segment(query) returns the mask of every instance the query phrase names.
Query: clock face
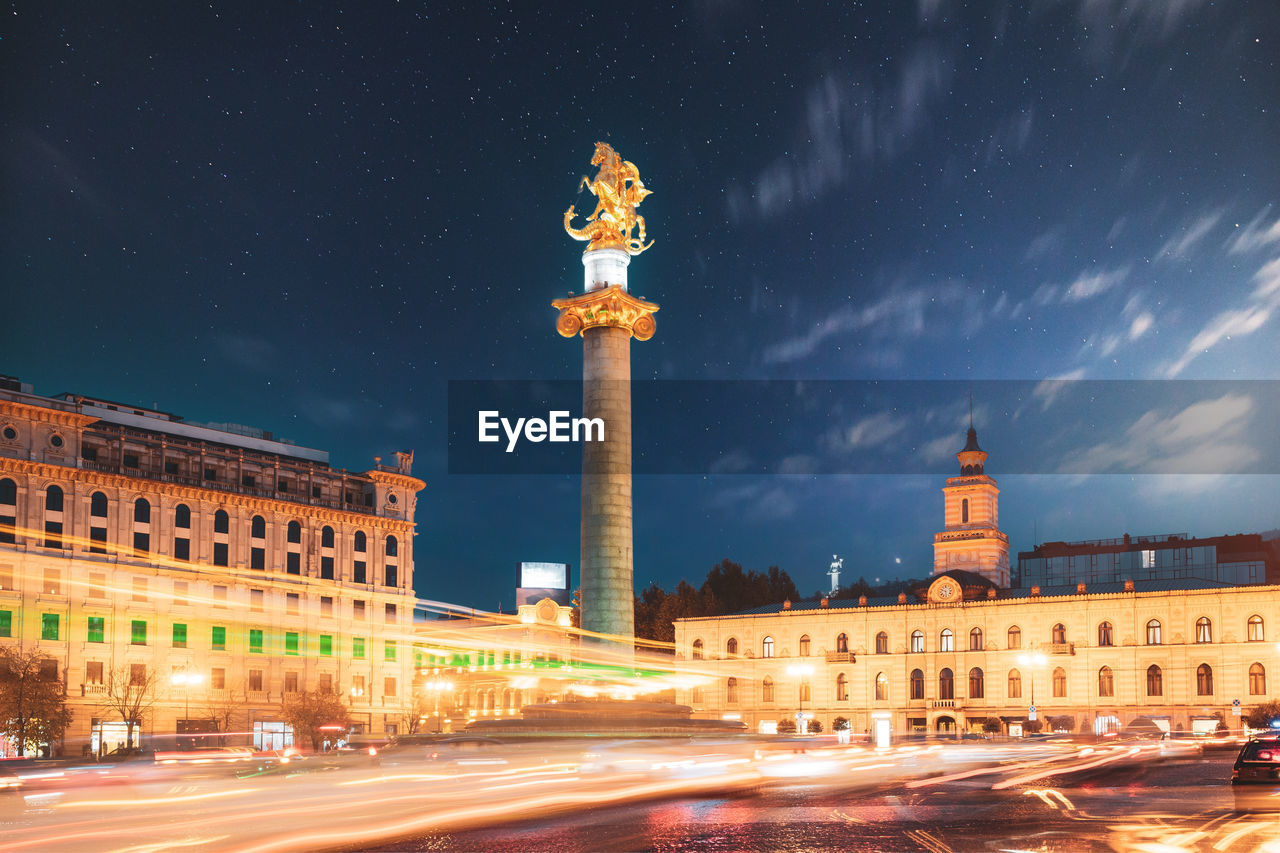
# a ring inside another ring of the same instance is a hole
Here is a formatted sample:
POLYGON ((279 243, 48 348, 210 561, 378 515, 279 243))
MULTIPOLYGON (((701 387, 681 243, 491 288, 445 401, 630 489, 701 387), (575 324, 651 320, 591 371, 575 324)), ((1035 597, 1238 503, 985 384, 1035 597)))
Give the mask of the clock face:
POLYGON ((950 600, 955 594, 956 590, 953 584, 947 583, 939 586, 936 591, 939 598, 943 600, 950 600))

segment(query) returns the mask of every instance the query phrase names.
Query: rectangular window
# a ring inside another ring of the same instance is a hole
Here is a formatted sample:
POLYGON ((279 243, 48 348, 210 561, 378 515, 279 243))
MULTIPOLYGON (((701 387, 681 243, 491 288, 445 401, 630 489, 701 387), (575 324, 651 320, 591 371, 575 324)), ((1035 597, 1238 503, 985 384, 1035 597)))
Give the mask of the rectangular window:
POLYGON ((227 598, 227 587, 224 585, 215 585, 213 588, 215 604, 225 605, 227 598))
POLYGON ((352 678, 352 696, 363 696, 365 693, 365 677, 362 675, 354 675, 352 678))
POLYGON ((264 648, 263 643, 263 631, 260 629, 249 629, 249 649, 250 653, 262 653, 264 648))
POLYGON ((133 537, 133 548, 135 556, 141 556, 149 553, 149 548, 150 534, 142 532, 134 532, 133 537))
POLYGON ((16 588, 14 584, 13 569, 12 565, 0 565, 0 589, 14 590, 16 588))
POLYGON ((264 611, 264 590, 260 589, 250 589, 250 600, 251 610, 259 612, 264 611))
POLYGON ((211 630, 211 646, 213 650, 225 651, 226 647, 226 626, 213 626, 211 630))
POLYGON ((91 527, 89 531, 91 543, 89 549, 90 553, 106 554, 105 544, 107 540, 107 530, 103 527, 91 527))
POLYGON ((175 603, 184 604, 188 604, 188 582, 184 581, 174 581, 174 595, 175 603))
POLYGON ((174 648, 187 648, 187 625, 180 623, 174 623, 172 631, 172 644, 174 648))
POLYGON ((286 597, 287 613, 294 615, 298 614, 300 610, 300 598, 298 593, 287 593, 286 597))
POLYGON ((248 675, 248 689, 252 692, 262 692, 263 686, 263 670, 249 670, 248 675))
POLYGON ((352 657, 355 659, 365 659, 365 639, 360 637, 352 637, 352 657))
POLYGON ((322 656, 332 656, 332 635, 321 634, 319 638, 319 651, 322 656))
POLYGON ((242 485, 252 488, 256 486, 256 480, 254 474, 242 474, 242 485))
POLYGON ((147 602, 147 597, 148 583, 146 578, 135 578, 132 580, 132 600, 136 602, 147 602))
POLYGON ((131 644, 136 645, 146 645, 147 639, 147 626, 145 620, 132 620, 131 625, 131 644))
POLYGON ((389 661, 395 661, 397 651, 396 642, 388 640, 389 641, 384 641, 384 660, 389 661))
POLYGON ((99 661, 90 661, 86 663, 86 673, 85 680, 87 684, 101 685, 103 683, 104 669, 103 662, 99 661))
POLYGON ((388 623, 396 623, 397 609, 395 604, 391 603, 387 603, 385 606, 384 615, 384 621, 388 623))
POLYGON ((363 584, 367 583, 367 569, 365 561, 355 561, 353 565, 353 583, 359 584, 363 584))
POLYGON ((11 544, 16 543, 16 537, 15 533, 16 523, 16 515, 4 514, 0 514, 0 543, 11 544))
POLYGON ((219 690, 225 689, 225 668, 216 667, 211 669, 210 685, 212 689, 219 690))
POLYGON ((300 574, 300 554, 296 552, 288 552, 286 556, 287 560, 286 565, 286 571, 290 574, 300 574))
POLYGON ((299 655, 299 634, 295 632, 286 632, 285 637, 285 651, 286 655, 299 655))
POLYGON ((282 479, 278 481, 277 488, 278 492, 286 493, 290 491, 290 485, 289 481, 282 479))
POLYGON ((177 475, 179 467, 177 461, 165 459, 164 464, 164 473, 170 475, 177 475))
POLYGON ((45 525, 45 536, 44 547, 49 548, 62 548, 62 540, 63 524, 59 521, 52 521, 46 520, 45 525))
POLYGON ((130 664, 130 684, 134 686, 144 686, 147 682, 147 677, 146 666, 143 664, 130 664))
POLYGON ((228 544, 221 542, 215 542, 213 545, 213 565, 225 567, 229 565, 228 544))
POLYGON ((89 578, 88 597, 97 598, 105 597, 105 591, 106 581, 105 574, 101 573, 90 573, 89 578))
POLYGON ((324 617, 333 617, 333 605, 334 599, 330 596, 321 596, 321 615, 324 617))
POLYGON ((105 617, 96 616, 89 616, 88 622, 87 642, 94 643, 105 643, 105 617))
POLYGON ((203 477, 206 481, 218 481, 218 473, 216 468, 204 468, 203 477))
POLYGON ((127 468, 133 468, 135 469, 139 467, 139 458, 136 454, 130 453, 123 453, 122 458, 123 466, 127 468))
POLYGON ((88 445, 82 445, 81 452, 81 458, 90 461, 96 461, 98 457, 98 448, 88 445))
POLYGON ((397 685, 395 677, 384 677, 384 696, 389 697, 395 697, 397 694, 397 685))
POLYGON ((385 586, 390 587, 398 587, 398 567, 388 565, 385 569, 385 586))
POLYGON ((43 573, 43 577, 42 592, 54 595, 60 594, 60 579, 61 573, 59 569, 46 568, 43 573))
POLYGON ((0 610, 0 637, 12 637, 12 611, 6 610, 0 610))
POLYGON ((265 569, 265 549, 260 547, 253 547, 251 550, 250 568, 261 570, 265 569))
POLYGON ((59 631, 60 615, 45 613, 42 617, 41 640, 57 641, 59 638, 59 631))
POLYGON ((363 600, 353 600, 353 618, 357 620, 364 620, 366 617, 366 602, 363 600))
POLYGON ((317 485, 313 485, 311 492, 313 498, 318 499, 322 497, 321 486, 317 485))
POLYGON ((186 538, 175 538, 174 543, 174 559, 181 561, 190 561, 190 540, 186 538))
POLYGON ((334 579, 334 558, 331 556, 321 556, 321 578, 330 580, 334 579))
POLYGON ((332 693, 333 691, 333 687, 332 674, 328 673, 321 673, 318 677, 318 692, 325 694, 332 693))
POLYGON ((298 693, 298 673, 294 671, 285 672, 284 687, 284 692, 289 693, 298 693))

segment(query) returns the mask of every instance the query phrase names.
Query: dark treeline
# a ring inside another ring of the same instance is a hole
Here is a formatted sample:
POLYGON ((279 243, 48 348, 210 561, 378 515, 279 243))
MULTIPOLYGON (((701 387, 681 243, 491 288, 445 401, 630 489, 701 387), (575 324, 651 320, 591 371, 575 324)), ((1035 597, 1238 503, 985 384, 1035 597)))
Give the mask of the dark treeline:
MULTIPOLYGON (((786 571, 772 565, 766 572, 744 571, 742 566, 726 558, 710 570, 700 587, 695 587, 683 579, 671 593, 654 583, 644 590, 635 598, 635 633, 637 638, 667 642, 674 642, 674 622, 679 619, 730 614, 787 600, 797 601, 802 597, 786 571)), ((921 581, 895 580, 876 586, 870 585, 865 578, 859 578, 857 582, 840 588, 830 599, 855 599, 865 594, 868 598, 891 596, 907 591, 921 581)), ((818 590, 812 597, 821 597, 824 593, 818 590)))
POLYGON ((695 587, 682 579, 673 592, 667 592, 655 583, 643 590, 635 600, 635 633, 638 638, 668 642, 674 641, 674 621, 683 618, 723 615, 789 599, 798 600, 800 596, 794 583, 787 573, 776 566, 770 567, 766 572, 744 571, 742 566, 726 558, 710 570, 700 587, 695 587))

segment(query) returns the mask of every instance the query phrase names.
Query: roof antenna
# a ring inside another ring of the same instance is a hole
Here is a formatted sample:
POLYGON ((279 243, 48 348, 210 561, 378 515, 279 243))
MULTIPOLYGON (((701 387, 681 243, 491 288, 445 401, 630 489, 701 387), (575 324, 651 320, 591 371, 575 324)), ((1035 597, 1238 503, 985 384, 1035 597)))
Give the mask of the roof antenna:
POLYGON ((973 395, 972 384, 970 384, 969 395, 969 410, 970 430, 974 429, 973 424, 973 395))

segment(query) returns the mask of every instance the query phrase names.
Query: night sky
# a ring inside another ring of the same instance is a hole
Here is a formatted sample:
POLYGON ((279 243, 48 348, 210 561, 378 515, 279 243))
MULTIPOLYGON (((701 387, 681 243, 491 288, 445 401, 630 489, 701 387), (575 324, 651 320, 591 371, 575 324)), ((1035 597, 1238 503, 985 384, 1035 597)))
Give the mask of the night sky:
MULTIPOLYGON (((930 412, 926 458, 936 475, 647 476, 635 481, 636 585, 698 581, 719 558, 786 569, 806 593, 824 586, 831 553, 845 557, 845 580, 927 575, 943 477, 954 473, 968 418, 967 382, 998 379, 1280 379, 1280 114, 1280 5, 1179 0, 834 3, 800 10, 790 4, 706 0, 683 5, 366 3, 9 3, 0 25, 4 141, 0 270, 4 300, 0 368, 48 394, 70 391, 169 410, 194 421, 247 423, 331 453, 334 465, 360 471, 397 449, 413 449, 422 479, 415 553, 418 595, 485 608, 512 607, 516 560, 578 561, 578 482, 571 476, 449 476, 446 382, 461 379, 576 379, 582 344, 557 336, 550 300, 582 288, 581 249, 560 227, 565 207, 591 210, 591 196, 575 194, 597 139, 636 163, 652 194, 640 208, 657 243, 630 266, 631 292, 660 303, 657 337, 631 349, 636 379, 955 379, 930 412)), ((1000 446, 983 441, 1003 493, 1001 522, 1017 551, 1039 541, 1177 532, 1212 535, 1280 528, 1280 476, 1002 476, 1000 446)), ((1247 400, 1210 427, 1159 401, 1110 413, 1137 444, 1157 433, 1189 453, 1203 440, 1275 441, 1247 400)), ((904 434, 895 412, 850 412, 848 443, 893 445, 904 434)), ((1012 413, 974 394, 979 437, 1005 429, 1012 413)), ((636 433, 636 452, 661 453, 662 427, 636 433)))

